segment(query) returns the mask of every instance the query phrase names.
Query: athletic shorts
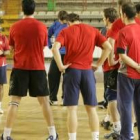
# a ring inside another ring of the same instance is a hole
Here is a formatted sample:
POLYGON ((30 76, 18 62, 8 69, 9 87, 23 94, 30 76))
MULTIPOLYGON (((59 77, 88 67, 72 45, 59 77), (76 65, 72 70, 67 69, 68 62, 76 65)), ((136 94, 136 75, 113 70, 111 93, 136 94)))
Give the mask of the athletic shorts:
POLYGON ((70 68, 68 68, 65 73, 64 76, 63 85, 64 83, 64 105, 67 106, 73 106, 78 105, 79 95, 80 90, 83 98, 83 100, 84 104, 87 105, 96 106, 97 104, 96 94, 95 81, 94 72, 91 70, 81 70, 70 68))
POLYGON ((107 80, 106 85, 107 83, 107 88, 114 90, 117 90, 117 79, 118 73, 118 69, 113 69, 115 70, 110 70, 108 74, 107 80))
POLYGON ((107 87, 105 92, 105 96, 108 102, 110 102, 116 100, 117 100, 117 83, 118 69, 113 69, 115 70, 111 70, 107 72, 106 81, 106 87, 107 87))
POLYGON ((0 66, 0 84, 6 84, 7 82, 6 70, 6 66, 2 66, 1 68, 0 66))
POLYGON ((27 70, 13 69, 10 77, 10 84, 9 95, 18 96, 22 97, 27 96, 27 92, 29 91, 29 95, 32 97, 44 96, 48 96, 49 94, 47 79, 46 76, 47 78, 46 71, 44 70, 27 70))

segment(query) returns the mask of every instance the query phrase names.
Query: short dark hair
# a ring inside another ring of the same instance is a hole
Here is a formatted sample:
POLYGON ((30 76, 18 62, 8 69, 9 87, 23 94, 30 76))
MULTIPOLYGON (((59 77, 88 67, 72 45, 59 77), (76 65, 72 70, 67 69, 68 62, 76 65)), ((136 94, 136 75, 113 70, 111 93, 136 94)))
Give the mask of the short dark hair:
POLYGON ((35 1, 33 0, 22 0, 22 9, 25 15, 32 15, 34 13, 35 9, 35 1))
POLYGON ((60 21, 67 20, 68 13, 65 11, 59 11, 58 15, 58 19, 62 20, 60 21))
POLYGON ((71 22, 80 21, 80 19, 79 15, 74 13, 70 13, 69 15, 68 13, 68 17, 67 20, 71 22))
POLYGON ((118 17, 117 10, 113 8, 107 8, 103 10, 105 18, 108 18, 109 20, 109 22, 113 23, 117 18, 118 17))
POLYGON ((131 0, 118 0, 118 4, 121 6, 126 3, 129 2, 131 2, 131 0))
POLYGON ((130 2, 129 3, 123 4, 122 7, 122 13, 125 13, 128 19, 134 19, 136 14, 136 8, 134 4, 130 2))
POLYGON ((139 13, 140 13, 140 3, 139 3, 135 5, 136 9, 136 12, 139 13))

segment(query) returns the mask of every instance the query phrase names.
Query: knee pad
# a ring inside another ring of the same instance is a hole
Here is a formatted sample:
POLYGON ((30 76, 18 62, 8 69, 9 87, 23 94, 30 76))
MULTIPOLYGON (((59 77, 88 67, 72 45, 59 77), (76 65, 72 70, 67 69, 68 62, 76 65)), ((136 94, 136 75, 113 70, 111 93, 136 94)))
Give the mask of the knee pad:
POLYGON ((19 104, 18 102, 11 101, 9 104, 9 105, 16 106, 17 106, 18 108, 19 104))
POLYGON ((105 94, 108 102, 115 100, 117 100, 117 91, 107 88, 105 94))

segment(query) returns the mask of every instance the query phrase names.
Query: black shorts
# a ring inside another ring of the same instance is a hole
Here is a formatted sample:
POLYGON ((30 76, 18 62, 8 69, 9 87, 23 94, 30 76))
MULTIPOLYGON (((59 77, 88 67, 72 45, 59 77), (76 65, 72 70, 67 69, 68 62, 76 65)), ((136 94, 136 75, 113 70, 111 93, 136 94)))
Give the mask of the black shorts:
POLYGON ((108 80, 106 82, 107 88, 111 89, 112 90, 117 90, 117 79, 118 73, 118 69, 113 69, 115 70, 110 70, 108 74, 108 76, 106 80, 108 80))
POLYGON ((13 69, 11 75, 10 80, 10 84, 9 95, 18 96, 22 97, 27 96, 28 89, 29 91, 29 95, 32 97, 44 96, 48 96, 49 94, 47 79, 46 76, 47 78, 46 71, 44 70, 27 70, 13 69))

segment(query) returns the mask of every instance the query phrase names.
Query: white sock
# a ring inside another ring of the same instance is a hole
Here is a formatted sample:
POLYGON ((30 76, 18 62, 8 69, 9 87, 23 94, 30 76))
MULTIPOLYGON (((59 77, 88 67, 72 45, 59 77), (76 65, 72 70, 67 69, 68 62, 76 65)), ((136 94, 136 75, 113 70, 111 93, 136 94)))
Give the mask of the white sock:
POLYGON ((132 131, 134 134, 134 123, 132 123, 132 131))
POLYGON ((99 132, 92 132, 92 140, 99 140, 99 132))
POLYGON ((121 128, 121 124, 119 120, 118 122, 113 122, 113 128, 115 131, 120 132, 121 128))
POLYGON ((106 122, 110 121, 110 115, 107 114, 104 119, 105 123, 106 122))
POLYGON ((55 126, 50 126, 49 128, 48 126, 49 135, 52 135, 56 140, 56 133, 55 126))
POLYGON ((68 133, 69 139, 70 140, 76 140, 76 133, 68 133))
POLYGON ((9 128, 4 128, 4 131, 3 136, 4 140, 6 140, 7 136, 10 136, 11 134, 11 130, 13 129, 9 128))
POLYGON ((2 102, 0 102, 0 110, 2 106, 2 102))

